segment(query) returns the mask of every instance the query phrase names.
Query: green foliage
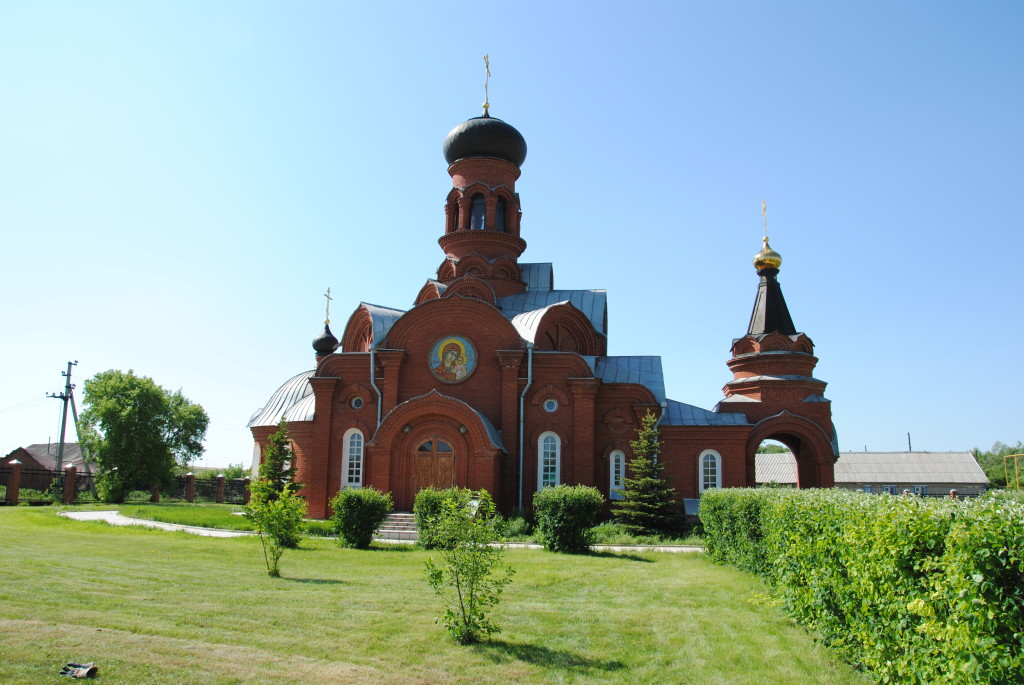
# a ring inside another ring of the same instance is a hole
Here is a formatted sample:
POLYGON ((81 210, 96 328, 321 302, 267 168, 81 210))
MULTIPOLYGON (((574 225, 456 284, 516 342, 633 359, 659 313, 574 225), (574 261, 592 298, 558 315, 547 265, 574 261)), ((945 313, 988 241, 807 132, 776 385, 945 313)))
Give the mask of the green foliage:
POLYGON ((491 634, 500 632, 500 628, 487 616, 488 611, 499 603, 503 587, 511 581, 514 570, 501 563, 502 548, 491 544, 496 537, 495 523, 497 519, 493 502, 486 491, 480 491, 474 500, 465 503, 456 497, 444 498, 433 526, 441 559, 438 565, 429 557, 425 565, 428 582, 433 590, 445 603, 445 612, 436 622, 443 622, 452 638, 460 644, 474 643, 491 634))
POLYGON ((459 488, 438 489, 429 487, 418 492, 415 498, 413 510, 418 534, 418 544, 425 549, 433 549, 439 546, 440 540, 436 527, 446 502, 453 501, 459 506, 466 506, 472 498, 472 493, 469 489, 459 488))
MULTIPOLYGON (((1005 460, 1005 456, 1024 454, 1024 445, 1019 441, 1014 445, 1010 445, 997 441, 988 452, 982 452, 976 448, 972 451, 979 464, 993 486, 998 487, 1007 487, 1007 476, 1009 476, 1010 487, 1016 488, 1018 476, 1018 469, 1024 472, 1024 458, 1005 460)), ((1024 482, 1024 473, 1020 472, 1020 480, 1024 482)))
POLYGON ((296 546, 294 542, 298 540, 306 511, 306 501, 294 493, 290 487, 286 488, 271 499, 264 496, 258 497, 254 494, 246 508, 244 515, 254 526, 258 532, 263 548, 268 574, 273 577, 279 577, 279 561, 285 548, 296 546))
POLYGON ((503 518, 496 523, 496 528, 500 539, 508 541, 523 541, 530 540, 533 534, 534 526, 529 517, 518 515, 514 515, 507 518, 503 518))
POLYGON ((727 490, 705 492, 700 505, 709 558, 757 572, 772 588, 790 614, 821 634, 826 642, 851 661, 863 665, 882 682, 1014 683, 1024 667, 1024 498, 1017 493, 999 492, 974 500, 956 501, 821 490, 727 490))
POLYGON ((202 443, 209 421, 202 407, 190 402, 178 391, 171 393, 158 386, 151 378, 134 375, 133 371, 109 370, 98 374, 85 382, 84 398, 86 407, 79 420, 83 447, 99 464, 97 491, 102 500, 121 503, 131 490, 147 490, 154 486, 164 488, 170 484, 176 463, 185 464, 202 454, 202 443))
POLYGON ((230 464, 220 471, 219 475, 223 475, 226 480, 239 479, 244 478, 250 475, 250 470, 241 463, 237 464, 230 464))
POLYGON ((333 512, 332 521, 339 536, 339 543, 359 549, 365 549, 370 546, 374 532, 382 524, 393 507, 391 494, 380 492, 371 486, 363 488, 346 488, 341 490, 329 501, 333 512))
POLYGON ((278 430, 269 436, 267 446, 262 455, 258 479, 275 492, 280 493, 289 485, 294 492, 301 489, 304 485, 294 482, 296 470, 286 421, 282 418, 278 426, 278 430))
POLYGON ((561 485, 547 488, 534 495, 533 502, 540 541, 548 551, 579 553, 588 551, 592 540, 591 528, 595 525, 604 502, 604 498, 596 488, 580 485, 574 486, 561 485))
POLYGON ((681 519, 675 499, 673 489, 669 487, 667 478, 663 475, 664 464, 658 461, 660 433, 655 426, 657 418, 649 411, 642 420, 636 439, 630 443, 633 455, 628 464, 627 475, 623 478, 622 499, 613 502, 612 515, 632 533, 646 535, 675 532, 681 525, 681 519))

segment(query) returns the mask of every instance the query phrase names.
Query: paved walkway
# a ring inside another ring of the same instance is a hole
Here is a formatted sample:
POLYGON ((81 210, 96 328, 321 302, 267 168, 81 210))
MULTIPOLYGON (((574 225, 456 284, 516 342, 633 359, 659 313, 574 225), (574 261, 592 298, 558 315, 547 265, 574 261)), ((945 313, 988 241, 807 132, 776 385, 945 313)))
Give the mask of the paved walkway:
POLYGON ((105 510, 101 511, 82 511, 60 512, 60 515, 79 521, 102 521, 115 526, 141 526, 173 531, 182 531, 193 534, 212 537, 233 537, 254 535, 254 532, 208 528, 125 517, 114 510, 105 510))
MULTIPOLYGON (((118 526, 141 526, 173 531, 181 531, 202 536, 217 537, 235 537, 256 534, 253 532, 208 528, 125 517, 114 510, 105 510, 101 511, 80 511, 60 512, 61 516, 80 521, 101 521, 118 526)), ((610 545, 601 544, 592 546, 592 551, 630 552, 696 553, 704 551, 703 547, 680 545, 610 545)), ((542 546, 534 543, 511 542, 503 544, 507 548, 534 549, 542 549, 542 546)), ((374 538, 379 542, 398 544, 414 544, 414 541, 374 538)))

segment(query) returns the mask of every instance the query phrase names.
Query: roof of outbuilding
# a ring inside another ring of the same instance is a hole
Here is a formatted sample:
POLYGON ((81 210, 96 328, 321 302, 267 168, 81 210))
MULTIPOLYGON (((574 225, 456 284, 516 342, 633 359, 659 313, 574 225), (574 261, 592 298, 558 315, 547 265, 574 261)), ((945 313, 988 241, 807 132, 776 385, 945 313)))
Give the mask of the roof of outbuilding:
MULTIPOLYGON (((988 480, 971 452, 860 452, 853 451, 841 453, 835 465, 835 483, 866 483, 919 484, 942 483, 986 484, 988 480)), ((791 452, 771 454, 759 454, 756 458, 756 482, 761 482, 796 483, 796 464, 791 452)))
MULTIPOLYGON (((58 465, 58 458, 59 443, 37 443, 16 449, 4 457, 5 463, 9 457, 17 458, 16 451, 23 449, 44 468, 55 470, 64 465, 58 465)), ((65 442, 62 460, 64 464, 71 463, 80 467, 84 461, 79 443, 65 442)))

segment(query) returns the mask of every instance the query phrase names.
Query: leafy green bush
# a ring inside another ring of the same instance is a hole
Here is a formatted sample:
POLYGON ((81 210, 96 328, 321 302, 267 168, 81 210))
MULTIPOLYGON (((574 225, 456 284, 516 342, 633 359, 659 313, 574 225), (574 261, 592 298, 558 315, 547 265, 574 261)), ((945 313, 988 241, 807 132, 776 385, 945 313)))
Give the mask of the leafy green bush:
POLYGON ((756 572, 772 587, 789 613, 820 633, 826 642, 850 660, 863 665, 881 682, 1019 683, 1024 657, 1024 498, 1003 492, 964 502, 866 494, 847 491, 727 490, 707 492, 700 506, 710 558, 756 572))
POLYGON ((434 549, 440 545, 440 539, 436 530, 438 521, 447 501, 453 501, 464 507, 472 499, 473 494, 470 490, 463 488, 436 489, 431 487, 419 491, 415 497, 413 511, 418 533, 418 544, 425 549, 434 549))
POLYGON ((533 534, 533 525, 527 517, 523 516, 512 516, 506 519, 501 519, 497 521, 496 526, 497 533, 502 540, 508 540, 523 541, 531 539, 533 534))
POLYGON ((370 486, 362 488, 346 488, 339 491, 335 497, 330 500, 330 505, 334 513, 331 519, 339 536, 339 543, 359 549, 369 548, 375 530, 384 522, 393 505, 390 493, 381 492, 370 486))
POLYGON ((334 523, 328 520, 308 519, 303 522, 303 534, 313 537, 330 537, 337 534, 334 523))
POLYGON ((436 545, 440 550, 441 564, 435 564, 432 557, 425 564, 429 584, 446 605, 445 612, 436 622, 443 622, 452 638, 461 644, 473 643, 490 634, 500 632, 500 628, 487 617, 487 610, 498 603, 503 586, 510 582, 514 571, 501 563, 502 548, 490 545, 497 535, 495 526, 498 520, 493 502, 486 491, 480 491, 472 501, 465 501, 459 496, 442 498, 438 515, 431 522, 436 545))
POLYGON ((537 521, 537 528, 541 542, 545 548, 551 551, 579 553, 587 551, 592 541, 591 529, 596 523, 605 499, 598 490, 592 487, 580 485, 574 486, 560 485, 544 489, 534 495, 533 504, 537 521))
POLYGON ((256 527, 263 547, 268 574, 273 577, 280 577, 279 561, 285 548, 292 546, 286 543, 298 540, 299 534, 306 511, 306 501, 294 493, 292 489, 287 486, 273 498, 266 497, 266 492, 254 493, 244 514, 256 527))

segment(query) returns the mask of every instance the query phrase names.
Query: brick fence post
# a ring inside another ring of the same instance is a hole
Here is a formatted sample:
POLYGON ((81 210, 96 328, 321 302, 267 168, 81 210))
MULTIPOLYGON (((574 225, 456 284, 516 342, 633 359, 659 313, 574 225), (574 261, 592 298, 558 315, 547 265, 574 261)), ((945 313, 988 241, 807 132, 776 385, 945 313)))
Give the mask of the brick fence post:
POLYGON ((65 479, 64 477, 64 484, 63 501, 65 505, 70 505, 74 504, 76 491, 77 469, 73 464, 69 463, 64 466, 65 479))
POLYGON ((223 474, 219 474, 216 478, 216 503, 224 503, 225 495, 225 477, 223 474))
POLYGON ((160 495, 159 486, 153 485, 151 488, 151 494, 150 503, 160 503, 160 495))
POLYGON ((244 490, 243 493, 243 504, 248 505, 250 501, 251 495, 250 488, 251 480, 249 477, 245 477, 243 483, 244 490))
POLYGON ((185 497, 187 502, 192 503, 194 502, 195 476, 191 471, 186 474, 186 482, 185 497))
POLYGON ((16 459, 10 461, 11 471, 8 482, 6 492, 6 500, 7 504, 13 506, 18 504, 22 466, 22 462, 16 459))

